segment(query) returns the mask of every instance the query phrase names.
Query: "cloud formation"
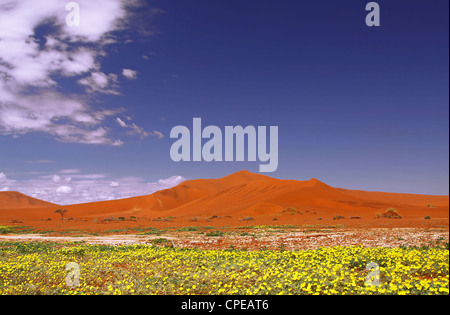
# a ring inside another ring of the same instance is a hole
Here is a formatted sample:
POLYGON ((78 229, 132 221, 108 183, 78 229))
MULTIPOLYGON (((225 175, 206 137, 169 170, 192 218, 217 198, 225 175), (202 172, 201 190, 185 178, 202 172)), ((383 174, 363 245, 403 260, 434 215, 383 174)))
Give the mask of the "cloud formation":
POLYGON ((156 191, 173 187, 186 180, 181 176, 174 176, 154 182, 147 182, 143 179, 138 177, 130 177, 112 178, 105 174, 85 174, 79 173, 66 176, 61 171, 54 174, 49 174, 26 180, 17 180, 9 179, 4 173, 0 173, 0 191, 18 191, 32 197, 62 205, 74 204, 92 202, 119 199, 150 194, 156 191))
POLYGON ((97 71, 98 72, 93 72, 88 76, 78 80, 78 84, 83 85, 88 93, 94 93, 96 92, 105 94, 118 95, 120 94, 119 89, 119 85, 118 76, 112 73, 107 75, 103 72, 97 71))
MULTIPOLYGON (((130 18, 129 8, 139 6, 139 1, 113 0, 78 0, 80 11, 80 26, 68 26, 65 17, 72 12, 66 11, 66 2, 58 0, 37 1, 33 0, 0 0, 0 134, 18 136, 32 132, 41 132, 52 135, 56 140, 63 142, 120 146, 124 142, 110 137, 110 130, 106 125, 106 121, 113 118, 124 109, 108 109, 96 108, 90 104, 90 99, 93 94, 120 94, 119 74, 102 72, 100 59, 107 56, 106 47, 119 41, 117 33, 126 29, 130 18), (85 93, 64 92, 58 82, 62 79, 72 81, 85 89, 85 93)), ((130 69, 124 69, 122 75, 129 79, 136 79, 137 72, 130 69)))
POLYGON ((129 69, 123 69, 122 71, 122 75, 127 78, 127 79, 132 80, 137 78, 137 71, 129 69))
POLYGON ((165 137, 164 136, 160 131, 154 130, 151 132, 146 131, 141 127, 137 125, 134 123, 127 123, 123 120, 117 116, 116 121, 122 128, 126 128, 127 130, 126 134, 131 135, 136 135, 141 137, 142 138, 149 137, 147 136, 157 137, 158 139, 162 139, 165 137))

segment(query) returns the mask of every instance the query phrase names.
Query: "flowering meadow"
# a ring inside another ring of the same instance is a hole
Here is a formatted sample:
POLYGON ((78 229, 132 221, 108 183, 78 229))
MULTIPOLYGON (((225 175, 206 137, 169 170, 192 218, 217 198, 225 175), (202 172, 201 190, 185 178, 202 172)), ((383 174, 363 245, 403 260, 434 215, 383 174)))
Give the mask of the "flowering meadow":
POLYGON ((0 294, 7 295, 34 294, 141 294, 176 295, 180 294, 209 295, 227 294, 254 295, 280 294, 285 295, 317 294, 324 295, 370 294, 421 295, 449 295, 449 250, 443 247, 366 248, 361 246, 331 247, 297 251, 269 250, 251 251, 231 249, 219 250, 207 250, 191 248, 175 248, 171 246, 139 245, 112 246, 108 245, 90 245, 79 242, 65 243, 39 242, 0 242, 0 294))

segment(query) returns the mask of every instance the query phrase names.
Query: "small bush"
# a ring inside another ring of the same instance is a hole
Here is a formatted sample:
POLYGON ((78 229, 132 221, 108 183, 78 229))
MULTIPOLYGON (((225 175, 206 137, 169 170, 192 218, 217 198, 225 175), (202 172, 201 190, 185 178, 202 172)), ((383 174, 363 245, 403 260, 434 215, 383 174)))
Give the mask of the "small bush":
POLYGON ((294 214, 304 214, 300 211, 295 209, 296 208, 291 207, 287 207, 280 212, 282 214, 296 215, 294 214))
POLYGON ((224 232, 218 231, 213 231, 209 232, 205 234, 206 236, 219 237, 224 235, 224 232))
POLYGON ((339 215, 335 216, 334 215, 333 220, 335 220, 345 219, 345 217, 340 215, 339 215))
POLYGON ((153 240, 152 239, 151 243, 156 245, 165 244, 169 242, 169 240, 165 238, 157 238, 153 240))
POLYGON ((31 232, 34 229, 27 226, 1 226, 0 224, 0 234, 8 234, 12 233, 17 234, 23 234, 31 232))
POLYGON ((176 230, 178 231, 183 232, 195 231, 198 231, 199 229, 199 227, 195 226, 191 226, 187 227, 183 227, 176 230))
POLYGON ((387 218, 392 218, 396 219, 398 218, 402 218, 402 216, 398 214, 397 210, 393 208, 389 208, 385 213, 380 216, 387 218))
POLYGON ((0 234, 7 234, 12 232, 12 229, 9 227, 4 226, 0 226, 0 234))

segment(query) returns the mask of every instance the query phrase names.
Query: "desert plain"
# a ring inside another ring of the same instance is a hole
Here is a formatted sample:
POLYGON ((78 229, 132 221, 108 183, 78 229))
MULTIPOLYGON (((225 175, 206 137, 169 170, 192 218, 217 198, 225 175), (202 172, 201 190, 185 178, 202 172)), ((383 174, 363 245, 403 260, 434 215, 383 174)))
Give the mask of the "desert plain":
POLYGON ((199 179, 186 181, 172 188, 156 192, 149 195, 117 200, 61 206, 36 199, 17 192, 0 192, 0 225, 14 227, 15 233, 0 234, 0 240, 10 239, 19 240, 84 240, 88 242, 116 244, 144 243, 163 236, 178 246, 206 248, 226 248, 230 247, 254 249, 263 248, 284 248, 295 249, 342 245, 392 246, 407 245, 419 245, 439 239, 448 241, 449 213, 449 196, 424 195, 350 190, 332 187, 316 179, 303 181, 275 179, 264 175, 243 171, 218 179, 199 179), (63 216, 55 210, 65 210, 63 216))
POLYGON ((0 192, 0 294, 102 294, 213 295, 220 294, 255 295, 278 294, 282 295, 315 294, 448 294, 449 272, 448 258, 449 230, 449 196, 441 196, 361 191, 332 187, 316 179, 303 181, 275 179, 264 175, 241 171, 222 178, 189 180, 174 187, 147 195, 118 200, 69 205, 56 205, 15 192, 0 192))

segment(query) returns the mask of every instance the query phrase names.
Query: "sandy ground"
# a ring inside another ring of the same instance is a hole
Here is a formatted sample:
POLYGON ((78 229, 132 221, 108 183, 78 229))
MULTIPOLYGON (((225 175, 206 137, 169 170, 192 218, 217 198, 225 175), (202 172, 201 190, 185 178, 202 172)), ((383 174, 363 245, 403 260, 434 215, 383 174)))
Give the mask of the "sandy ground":
POLYGON ((0 241, 20 241, 27 242, 31 241, 52 242, 83 242, 87 244, 123 245, 138 244, 153 244, 153 240, 163 238, 167 240, 164 246, 171 245, 175 247, 182 247, 206 249, 228 249, 232 248, 254 250, 268 249, 275 250, 301 250, 322 247, 359 245, 366 247, 382 247, 417 246, 449 242, 449 232, 448 228, 387 228, 353 229, 340 228, 328 229, 293 229, 281 232, 271 228, 242 230, 225 232, 220 236, 208 236, 204 233, 194 232, 169 232, 162 235, 115 235, 93 236, 50 236, 33 234, 15 235, 0 235, 0 241))

